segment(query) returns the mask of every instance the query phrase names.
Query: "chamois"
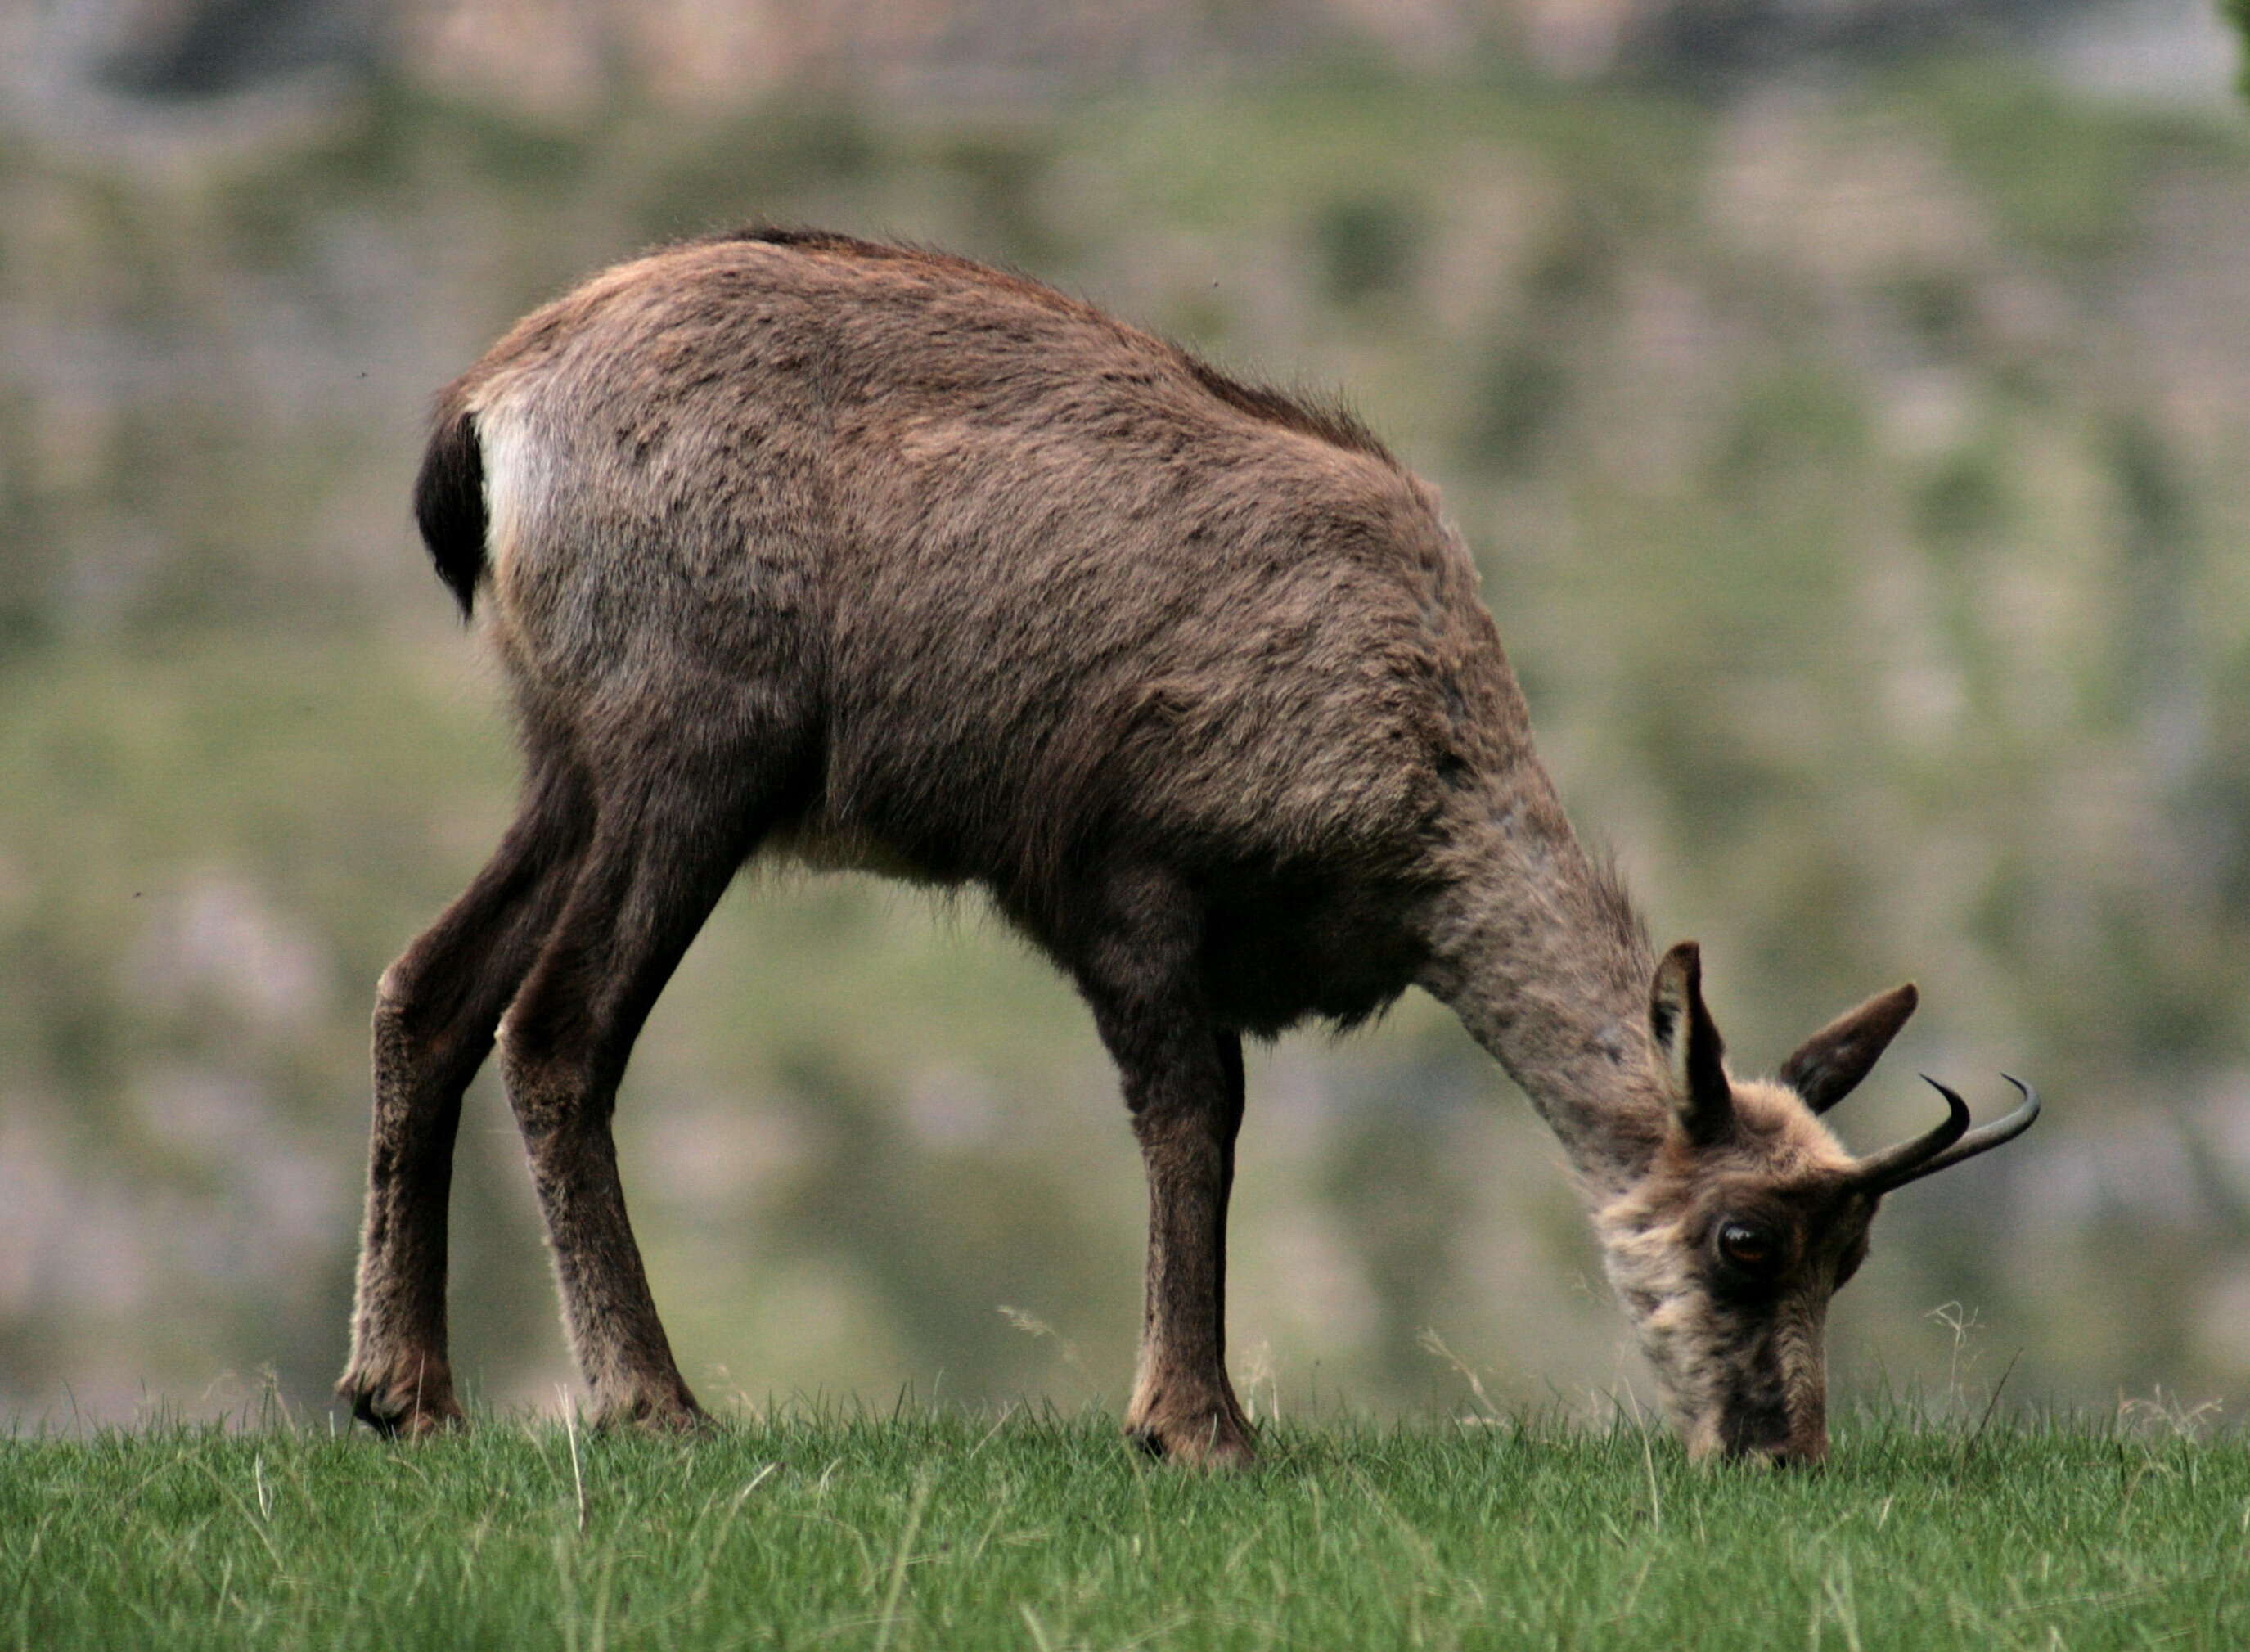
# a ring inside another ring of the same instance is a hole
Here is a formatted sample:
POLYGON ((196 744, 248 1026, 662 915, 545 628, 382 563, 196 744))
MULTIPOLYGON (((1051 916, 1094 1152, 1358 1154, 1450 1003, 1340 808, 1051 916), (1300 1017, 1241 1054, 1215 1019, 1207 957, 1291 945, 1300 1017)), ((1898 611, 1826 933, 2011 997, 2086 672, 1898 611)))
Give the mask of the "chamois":
POLYGON ((1658 958, 1615 876, 1584 854, 1533 749, 1528 715, 1467 552, 1429 489, 1345 412, 1251 385, 1034 281, 946 255, 808 231, 755 230, 673 246, 611 269, 525 319, 440 397, 414 501, 421 536, 466 619, 478 602, 513 690, 527 764, 520 812, 487 867, 383 977, 374 1016, 371 1165, 349 1361, 338 1391, 378 1431, 417 1434, 460 1422, 445 1347, 446 1197, 463 1089, 495 1044, 542 1211, 570 1343, 602 1420, 675 1428, 703 1419, 659 1324, 624 1206, 609 1121, 632 1044, 681 955, 738 869, 762 849, 950 885, 973 882, 1074 981, 1116 1066, 1150 1187, 1144 1324, 1126 1428, 1146 1449, 1196 1463, 1241 1463, 1255 1444, 1224 1367, 1224 1229, 1245 1094, 1241 1042, 1316 1017, 1352 1025, 1418 984, 1451 1006, 1556 1132, 1588 1202, 1611 1276, 1690 1453, 1817 1462, 1826 1451, 1822 1324, 1883 1193, 2018 1135, 2039 1102, 1972 1132, 1962 1102, 1922 1138, 1855 1159, 1817 1118, 1860 1082, 1915 1004, 1910 985, 1874 999, 1816 1034, 1768 1082, 1731 1078, 1689 943, 1658 958))

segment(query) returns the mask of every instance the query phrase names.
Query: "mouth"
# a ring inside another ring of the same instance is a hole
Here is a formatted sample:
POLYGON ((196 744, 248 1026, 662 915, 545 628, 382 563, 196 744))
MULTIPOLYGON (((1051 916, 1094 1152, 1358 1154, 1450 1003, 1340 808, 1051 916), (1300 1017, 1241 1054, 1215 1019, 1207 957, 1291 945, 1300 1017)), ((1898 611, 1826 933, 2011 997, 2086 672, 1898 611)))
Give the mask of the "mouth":
POLYGON ((1812 1470, 1824 1465, 1830 1451, 1825 1428, 1780 1438, 1768 1437, 1755 1441, 1728 1441, 1711 1455, 1726 1462, 1750 1468, 1782 1470, 1812 1470))
POLYGON ((1691 1445, 1688 1453, 1691 1461, 1704 1466, 1718 1466, 1750 1472, 1811 1473, 1824 1468, 1829 1453, 1826 1439, 1800 1444, 1785 1443, 1763 1446, 1731 1447, 1711 1444, 1700 1448, 1691 1445))
POLYGON ((1741 1453, 1742 1460, 1781 1471, 1810 1472, 1823 1468, 1828 1455, 1827 1442, 1824 1439, 1804 1444, 1791 1444, 1741 1453))
POLYGON ((1690 1456, 1699 1460, 1713 1460, 1754 1468, 1805 1469, 1820 1467, 1829 1455, 1829 1442, 1824 1420, 1818 1415, 1794 1420, 1777 1409, 1758 1407, 1705 1426, 1690 1442, 1690 1456))

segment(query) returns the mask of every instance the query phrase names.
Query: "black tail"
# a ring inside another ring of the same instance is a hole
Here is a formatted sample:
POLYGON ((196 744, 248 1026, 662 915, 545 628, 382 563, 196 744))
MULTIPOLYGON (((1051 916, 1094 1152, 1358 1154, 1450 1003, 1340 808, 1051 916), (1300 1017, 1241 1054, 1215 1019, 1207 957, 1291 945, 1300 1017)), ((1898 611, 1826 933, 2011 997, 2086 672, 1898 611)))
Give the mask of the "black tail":
POLYGON ((426 449, 414 489, 414 509, 419 530, 441 579, 453 591, 465 619, 472 614, 476 590, 487 570, 487 519, 481 453, 472 416, 464 410, 442 418, 426 449))

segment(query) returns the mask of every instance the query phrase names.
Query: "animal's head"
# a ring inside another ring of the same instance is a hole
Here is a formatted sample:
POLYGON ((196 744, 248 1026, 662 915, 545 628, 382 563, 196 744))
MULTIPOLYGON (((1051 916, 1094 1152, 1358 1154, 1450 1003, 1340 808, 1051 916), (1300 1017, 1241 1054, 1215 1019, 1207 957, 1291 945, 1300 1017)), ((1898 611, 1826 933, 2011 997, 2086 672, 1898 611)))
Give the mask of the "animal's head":
POLYGON ((1949 1117, 1925 1135, 1860 1158, 1849 1154, 1819 1118, 1860 1082, 1916 1005, 1911 985, 1876 997, 1812 1035, 1769 1081, 1734 1079, 1726 1068, 1723 1043, 1701 997, 1698 949, 1685 942, 1666 955, 1655 973, 1649 1013, 1654 1044, 1664 1061, 1670 1109, 1663 1139, 1643 1176, 1596 1213, 1607 1271, 1657 1376, 1669 1414, 1694 1458, 1719 1455, 1812 1463, 1826 1455, 1825 1324, 1830 1299, 1864 1261, 1869 1225, 1883 1194, 2001 1144, 2029 1127, 2039 1108, 2032 1091, 2007 1118, 1972 1131, 1966 1105, 1942 1085, 1949 1117))

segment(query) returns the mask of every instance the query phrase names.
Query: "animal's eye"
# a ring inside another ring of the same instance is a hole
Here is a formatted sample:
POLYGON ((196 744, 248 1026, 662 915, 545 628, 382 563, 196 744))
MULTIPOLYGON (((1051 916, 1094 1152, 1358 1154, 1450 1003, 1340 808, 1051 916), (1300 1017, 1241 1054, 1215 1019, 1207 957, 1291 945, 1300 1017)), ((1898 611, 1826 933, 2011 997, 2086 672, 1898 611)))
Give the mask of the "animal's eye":
POLYGON ((1721 1222, 1716 1234, 1716 1248, 1723 1261, 1746 1273, 1762 1275, 1770 1272, 1780 1259, 1781 1245, 1773 1230, 1757 1223, 1730 1220, 1721 1222))

